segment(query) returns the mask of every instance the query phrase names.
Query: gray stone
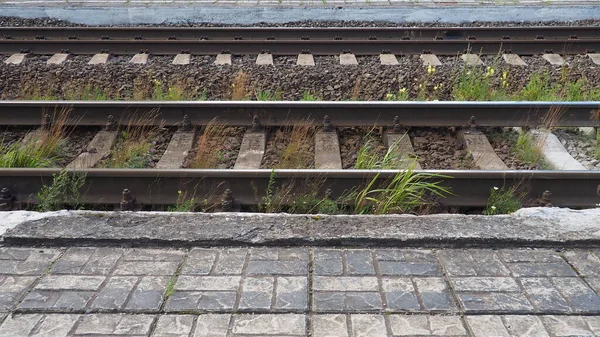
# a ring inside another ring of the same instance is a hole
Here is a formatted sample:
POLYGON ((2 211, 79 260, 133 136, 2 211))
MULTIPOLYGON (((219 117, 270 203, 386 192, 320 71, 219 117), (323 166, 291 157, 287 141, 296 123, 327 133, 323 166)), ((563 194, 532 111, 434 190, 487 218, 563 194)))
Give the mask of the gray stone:
POLYGON ((36 279, 35 277, 21 276, 0 276, 0 310, 5 309, 11 308, 16 305, 18 300, 33 283, 36 279))
POLYGON ((452 300, 450 292, 443 278, 415 278, 414 281, 421 298, 422 303, 425 310, 446 310, 455 309, 455 306, 452 300))
POLYGON ((329 314, 325 315, 314 315, 312 318, 312 337, 330 337, 334 336, 339 337, 349 337, 347 323, 346 319, 346 315, 337 314, 329 314))
POLYGON ((313 279, 313 289, 316 291, 378 291, 378 283, 376 277, 346 277, 324 276, 315 276, 313 279))
POLYGON ((230 322, 232 320, 231 315, 221 314, 206 314, 198 316, 194 333, 193 337, 226 337, 227 335, 230 322))
POLYGON ((577 270, 581 275, 588 276, 600 276, 600 255, 590 251, 578 250, 574 251, 568 251, 564 253, 566 258, 577 270))
POLYGON ((298 310, 308 310, 308 279, 305 277, 277 277, 277 286, 275 294, 276 299, 275 304, 275 309, 298 310))
POLYGON ((126 306, 127 309, 148 310, 159 310, 167 285, 169 281, 169 277, 158 277, 146 276, 142 277, 136 288, 133 292, 126 306))
POLYGON ((502 256, 503 260, 509 263, 522 262, 532 262, 551 263, 555 263, 564 262, 560 255, 554 251, 545 249, 536 250, 530 249, 504 249, 497 252, 502 256))
POLYGON ((194 316, 190 315, 161 315, 158 319, 157 323, 152 336, 155 337, 188 337, 192 331, 194 323, 194 316))
POLYGON ((306 275, 308 272, 308 263, 291 263, 287 261, 250 261, 248 265, 247 271, 248 275, 268 275, 272 274, 281 275, 306 275))
POLYGON ((352 337, 388 337, 387 333, 384 317, 380 315, 357 314, 355 315, 351 315, 352 333, 352 337))
POLYGON ((249 277, 244 279, 242 286, 242 292, 239 307, 241 309, 270 309, 273 295, 275 278, 271 277, 263 277, 259 278, 249 277))
POLYGON ((539 317, 535 316, 525 316, 511 315, 507 315, 503 317, 503 319, 506 327, 511 336, 528 337, 550 337, 543 325, 539 317))
POLYGON ((106 284, 98 294, 92 303, 91 308, 96 309, 121 309, 125 303, 128 296, 135 286, 139 278, 135 276, 115 276, 110 278, 106 284))
POLYGON ((342 262, 343 250, 335 250, 315 249, 314 256, 314 271, 315 275, 343 275, 343 260, 342 262))
POLYGON ((525 296, 519 293, 459 293, 456 295, 464 308, 466 313, 479 312, 500 312, 523 313, 528 313, 533 311, 534 309, 525 296))
POLYGON ((56 309, 68 311, 75 310, 80 310, 86 308, 88 303, 92 298, 95 292, 87 291, 63 291, 60 295, 56 302, 55 302, 52 309, 56 309))
POLYGON ((207 310, 211 311, 222 310, 233 310, 236 298, 236 292, 230 292, 217 291, 207 292, 198 292, 176 291, 167 302, 166 310, 170 311, 193 310, 207 310))
POLYGON ((38 323, 44 316, 39 314, 19 314, 17 315, 11 315, 7 316, 0 326, 0 337, 15 337, 28 336, 34 328, 38 323))
POLYGON ((126 336, 145 335, 149 334, 151 325, 154 320, 154 316, 150 315, 142 315, 138 314, 134 315, 126 314, 93 314, 82 316, 82 319, 75 332, 76 335, 122 335, 126 336))
POLYGON ((102 276, 90 276, 68 275, 46 275, 35 287, 35 289, 46 290, 87 290, 94 291, 99 289, 106 277, 102 276))
POLYGON ((188 291, 195 290, 206 291, 237 291, 239 287, 241 278, 240 276, 194 276, 180 275, 175 285, 175 290, 188 291))
POLYGON ((232 330, 233 334, 240 335, 282 335, 286 336, 297 335, 306 335, 306 323, 304 315, 296 314, 281 314, 279 315, 240 315, 234 317, 232 330))
POLYGON ((346 250, 346 255, 347 273, 350 275, 374 275, 375 273, 371 251, 365 250, 361 251, 355 250, 346 250))
POLYGON ((217 250, 213 249, 200 249, 196 248, 191 250, 183 266, 182 270, 182 274, 193 275, 208 275, 212 269, 215 262, 217 258, 217 250))
POLYGON ((410 262, 388 261, 379 261, 379 267, 382 275, 392 275, 405 276, 409 275, 420 276, 437 276, 441 275, 438 265, 433 263, 420 263, 410 262))
POLYGON ((416 315, 389 315, 390 325, 390 329, 395 336, 421 336, 425 335, 428 336, 432 335, 439 336, 467 336, 468 334, 464 327, 460 317, 454 316, 438 316, 416 315))
POLYGON ((567 278, 557 278, 552 279, 558 290, 569 302, 574 310, 579 312, 594 313, 600 313, 600 296, 587 286, 581 279, 573 277, 567 278))
POLYGON ((517 292, 521 290, 513 278, 505 277, 455 277, 450 279, 456 292, 457 291, 494 292, 517 292))
POLYGON ((174 262, 180 262, 184 256, 184 252, 180 250, 174 249, 147 249, 137 248, 135 249, 130 249, 124 250, 123 259, 127 261, 144 261, 165 262, 169 261, 174 262))
POLYGON ((553 286, 549 279, 545 278, 522 278, 520 282, 527 296, 536 309, 541 312, 571 312, 572 310, 567 302, 553 286))
POLYGON ((590 330, 583 317, 577 316, 542 316, 541 319, 548 332, 553 336, 594 336, 593 332, 590 330))
POLYGON ((474 336, 475 337, 487 337, 491 336, 498 337, 511 337, 508 332, 502 321, 501 316, 480 315, 482 316, 467 316, 466 320, 474 336))
POLYGON ((46 250, 23 248, 0 248, 0 274, 17 275, 42 275, 58 255, 58 251, 56 250, 44 249, 46 250))
POLYGON ((386 298, 387 308, 394 310, 420 310, 421 308, 416 295, 414 292, 406 291, 408 292, 396 291, 383 292, 383 294, 386 298))
POLYGON ((313 296, 314 310, 318 312, 324 311, 347 312, 375 310, 376 311, 383 309, 383 306, 381 296, 376 292, 314 292, 313 296))
POLYGON ((127 275, 163 275, 168 276, 174 274, 178 266, 178 262, 159 262, 137 261, 123 261, 118 264, 113 274, 122 276, 127 275))
POLYGON ((242 271, 248 251, 247 249, 225 249, 227 250, 220 251, 220 253, 215 266, 213 270, 213 274, 218 275, 240 275, 242 271))

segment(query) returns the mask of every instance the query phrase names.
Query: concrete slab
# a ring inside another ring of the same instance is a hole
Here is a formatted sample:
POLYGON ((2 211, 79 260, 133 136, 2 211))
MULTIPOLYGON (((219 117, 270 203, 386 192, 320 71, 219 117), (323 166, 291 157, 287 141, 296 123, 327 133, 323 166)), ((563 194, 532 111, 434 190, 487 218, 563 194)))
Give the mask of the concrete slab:
POLYGON ((85 152, 82 153, 66 167, 68 168, 77 169, 92 168, 101 160, 109 155, 114 144, 118 136, 118 131, 99 131, 87 147, 85 152))
POLYGON ((340 150, 338 134, 334 131, 330 132, 319 131, 315 136, 315 169, 342 169, 342 163, 340 154, 340 150))
POLYGON ((272 54, 268 54, 264 53, 258 55, 256 61, 256 65, 273 65, 273 56, 272 54))
POLYGON ((503 58, 506 63, 510 65, 517 66, 527 66, 527 65, 522 59, 519 55, 515 54, 503 54, 503 58))
POLYGON ((186 132, 178 131, 173 136, 165 152, 157 164, 156 168, 161 169, 177 169, 183 167, 184 162, 189 152, 194 147, 195 132, 186 132))
POLYGON ((560 141, 555 135, 547 131, 533 130, 532 132, 537 140, 542 141, 542 154, 546 163, 550 165, 553 169, 560 170, 586 170, 586 168, 569 154, 560 141))
POLYGON ((399 63, 395 55, 393 54, 379 54, 381 65, 398 65, 399 63))
POLYGON ((441 66, 442 64, 438 57, 434 54, 422 54, 421 53, 420 58, 422 61, 424 66, 441 66))
POLYGON ((231 65, 232 63, 232 59, 231 54, 218 54, 214 63, 216 65, 231 65))
POLYGON ((358 65, 357 59, 356 58, 354 54, 346 53, 344 53, 340 55, 340 65, 358 65))
POLYGON ((144 65, 148 63, 149 58, 149 54, 143 53, 139 53, 141 54, 135 54, 131 59, 129 62, 129 63, 136 64, 140 64, 144 65))
POLYGON ((566 61, 558 54, 543 54, 542 57, 546 60, 552 65, 557 66, 561 66, 566 65, 566 61))
POLYGON ((92 57, 88 63, 90 65, 105 64, 110 60, 111 56, 111 54, 103 53, 99 53, 101 54, 96 54, 92 57))
POLYGON ((44 130, 39 129, 37 130, 33 130, 29 132, 24 136, 22 140, 22 144, 26 146, 29 144, 30 145, 41 142, 41 140, 47 137, 48 132, 44 130))
MULTIPOLYGON (((446 214, 418 216, 408 215, 375 216, 367 215, 322 215, 318 216, 275 214, 229 213, 183 213, 161 212, 107 212, 65 211, 48 213, 51 217, 21 222, 4 234, 4 244, 44 244, 61 246, 73 244, 83 245, 100 243, 104 246, 133 244, 138 245, 143 241, 144 246, 166 245, 170 247, 183 246, 259 246, 266 245, 303 246, 321 246, 326 245, 364 247, 479 247, 487 248, 516 247, 545 247, 553 245, 560 247, 597 247, 600 243, 600 208, 579 210, 544 207, 540 208, 524 208, 510 215, 497 215, 493 216, 446 214)), ((5 212, 2 217, 10 217, 12 212, 5 212)))
POLYGON ((189 54, 180 54, 176 55, 172 62, 172 64, 177 65, 186 65, 190 64, 191 60, 191 55, 189 54))
POLYGON ((464 54, 460 56, 463 61, 466 65, 471 66, 476 66, 485 64, 483 62, 477 54, 464 54))
POLYGON ((59 54, 54 54, 51 58, 47 60, 47 64, 50 65, 58 65, 63 63, 70 58, 71 58, 72 55, 68 53, 57 53, 59 54))
POLYGON ((266 146, 266 132, 245 132, 237 159, 234 165, 234 169, 259 169, 262 161, 266 146))
POLYGON ((29 56, 29 54, 25 53, 18 53, 12 55, 3 62, 6 64, 11 64, 18 65, 24 63, 29 56))
POLYGON ((297 63, 295 64, 302 66, 315 66, 314 58, 312 54, 299 54, 298 56, 297 63))
POLYGON ((590 58, 594 64, 599 65, 600 65, 600 53, 589 53, 591 54, 587 54, 590 58))
POLYGON ((471 132, 467 130, 458 132, 458 137, 462 139, 467 148, 467 151, 472 155, 474 162, 480 169, 487 170, 508 170, 507 166, 498 156, 484 134, 479 132, 471 132))
POLYGON ((391 146, 395 147, 392 150, 397 152, 400 155, 401 161, 399 164, 399 168, 407 168, 414 163, 414 169, 419 171, 422 167, 416 159, 417 157, 415 153, 409 136, 405 133, 387 133, 385 139, 385 143, 389 150, 391 146))

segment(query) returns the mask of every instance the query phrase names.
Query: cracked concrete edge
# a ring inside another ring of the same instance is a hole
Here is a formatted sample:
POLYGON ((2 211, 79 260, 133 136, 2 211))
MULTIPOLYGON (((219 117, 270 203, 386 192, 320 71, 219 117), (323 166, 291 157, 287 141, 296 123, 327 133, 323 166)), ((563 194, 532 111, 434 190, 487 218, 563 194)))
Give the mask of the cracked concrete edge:
POLYGON ((128 212, 92 212, 82 211, 50 213, 34 216, 25 216, 19 212, 4 212, 3 222, 11 224, 3 236, 3 244, 14 245, 37 245, 60 246, 78 245, 107 246, 162 246, 179 247, 202 246, 280 246, 425 247, 586 247, 600 245, 600 209, 576 210, 556 208, 526 208, 509 215, 496 216, 440 214, 423 216, 401 215, 380 216, 260 214, 240 213, 204 213, 128 212))
POLYGON ((22 18, 39 18, 54 19, 91 25, 126 25, 201 22, 209 22, 225 24, 253 24, 261 22, 272 23, 279 23, 310 20, 317 21, 327 20, 334 21, 372 21, 374 17, 379 21, 386 21, 398 23, 407 22, 428 22, 459 23, 477 21, 506 21, 506 17, 516 22, 536 21, 541 22, 555 21, 600 19, 600 13, 594 5, 503 6, 461 6, 415 7, 388 5, 367 6, 363 5, 349 6, 308 7, 300 5, 296 7, 276 6, 259 7, 254 4, 250 6, 222 5, 197 5, 190 7, 148 6, 132 7, 115 5, 105 6, 60 6, 20 5, 0 4, 0 12, 4 16, 12 16, 22 18))

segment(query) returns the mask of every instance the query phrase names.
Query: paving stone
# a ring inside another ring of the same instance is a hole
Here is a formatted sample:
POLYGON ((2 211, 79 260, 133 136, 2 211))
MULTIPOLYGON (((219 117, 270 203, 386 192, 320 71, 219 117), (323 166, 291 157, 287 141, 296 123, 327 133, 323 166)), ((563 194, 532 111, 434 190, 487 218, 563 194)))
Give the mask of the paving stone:
POLYGON ((169 276, 174 274, 179 264, 178 262, 158 262, 136 261, 123 261, 118 264, 113 274, 116 275, 162 275, 169 276))
POLYGON ((270 309, 273 295, 275 278, 271 277, 263 277, 259 278, 249 277, 244 279, 242 286, 242 292, 239 307, 241 309, 270 309))
POLYGON ((53 261, 59 256, 59 250, 45 249, 19 248, 5 247, 0 247, 0 274, 9 275, 40 275, 46 272, 47 269, 53 261))
POLYGON ((382 287, 387 304, 387 308, 397 310, 418 310, 421 308, 412 282, 409 278, 382 278, 382 287))
POLYGON ((275 294, 276 299, 275 304, 275 309, 298 310, 308 310, 308 279, 305 277, 277 277, 277 286, 275 294))
POLYGON ((467 313, 478 312, 503 312, 526 313, 532 312, 534 309, 525 296, 520 293, 457 293, 458 298, 467 313))
POLYGON ((18 314, 16 315, 11 315, 7 316, 0 326, 0 337, 9 337, 24 336, 28 336, 38 323, 44 316, 40 314, 18 314))
POLYGON ((106 277, 102 276, 91 276, 69 275, 47 275, 41 279, 41 280, 35 287, 35 289, 44 290, 85 290, 94 291, 99 289, 106 277))
POLYGON ((250 252, 250 261, 272 261, 276 260, 281 261, 309 261, 309 250, 302 248, 253 248, 250 252))
POLYGON ((350 275, 374 275, 375 273, 373 262, 373 258, 370 251, 366 250, 350 250, 345 252, 346 256, 347 272, 350 275))
POLYGON ((453 276, 510 276, 510 272, 496 252, 491 250, 482 250, 474 249, 472 250, 442 250, 438 251, 438 257, 447 274, 453 276))
POLYGON ((414 280, 423 305, 423 309, 428 310, 445 310, 454 309, 455 306, 451 297, 450 291, 446 283, 443 278, 415 278, 414 280))
POLYGON ((351 312, 373 310, 378 311, 384 308, 380 294, 376 292, 315 292, 313 295, 314 311, 331 311, 340 312, 353 311, 351 312))
POLYGON ((391 275, 406 276, 410 275, 421 276, 440 276, 441 274, 440 270, 438 265, 434 263, 421 263, 409 262, 387 261, 379 261, 379 267, 382 275, 391 275))
POLYGON ((575 336, 594 336, 594 334, 589 328, 586 322, 583 317, 577 316, 542 316, 541 319, 545 326, 547 331, 554 337, 575 336))
POLYGON ((19 300, 24 294, 27 289, 31 286, 36 279, 36 277, 24 276, 0 276, 0 310, 8 309, 16 305, 19 300))
POLYGON ((160 308, 167 285, 171 277, 166 277, 144 276, 141 279, 136 288, 131 295, 126 306, 127 309, 144 310, 157 310, 160 308))
POLYGON ((335 250, 315 249, 314 254, 314 271, 315 275, 343 275, 343 250, 335 250))
POLYGON ((394 336, 431 336, 467 336, 468 334, 464 327, 460 317, 456 316, 437 316, 415 315, 390 315, 389 318, 391 330, 394 336))
POLYGON ((193 328, 194 320, 194 315, 163 315, 158 318, 156 326, 152 335, 154 337, 189 337, 190 334, 193 328))
POLYGON ((511 337, 503 323, 500 316, 483 315, 481 316, 467 316, 466 321, 470 328, 472 332, 474 337, 488 337, 492 336, 497 337, 511 337))
POLYGON ((185 291, 237 291, 240 284, 241 276, 193 276, 181 275, 177 280, 175 287, 176 290, 185 291))
POLYGON ((75 332, 75 336, 91 335, 108 336, 120 335, 127 336, 145 336, 149 335, 151 325, 154 319, 154 315, 135 314, 137 315, 127 314, 92 314, 82 316, 82 319, 75 332))
POLYGON ((168 311, 206 310, 210 311, 221 310, 232 310, 235 304, 236 296, 236 292, 214 291, 209 292, 189 291, 175 291, 169 298, 167 302, 166 309, 168 311))
POLYGON ((410 249, 376 249, 375 252, 376 259, 379 261, 391 261, 414 262, 428 262, 435 263, 437 262, 435 254, 432 250, 410 249))
POLYGON ((213 274, 218 275, 240 275, 242 271, 248 251, 247 249, 226 249, 220 252, 216 264, 213 270, 213 274))
POLYGON ((509 277, 454 277, 450 279, 454 287, 455 291, 460 292, 468 291, 475 292, 517 292, 521 290, 514 279, 509 277))
POLYGON ((579 312, 600 313, 600 296, 597 294, 590 288, 579 278, 551 278, 559 291, 569 302, 574 310, 579 312))
POLYGON ((571 312, 572 310, 567 301, 562 296, 549 279, 545 278, 524 278, 519 280, 527 296, 535 308, 539 311, 566 312, 571 312))
POLYGON ((565 262, 559 263, 514 263, 508 264, 509 268, 512 272, 514 277, 525 277, 548 276, 546 277, 555 276, 577 276, 571 267, 565 262))
POLYGON ((593 277, 591 278, 586 278, 585 280, 588 285, 598 294, 600 294, 600 277, 593 277))
POLYGON ((50 291, 34 290, 28 294, 18 306, 19 309, 26 309, 49 310, 51 309, 68 311, 85 309, 88 303, 94 294, 94 291, 50 291))
POLYGON ((568 251, 564 253, 564 254, 567 259, 578 271, 581 275, 588 276, 600 276, 600 255, 590 251, 577 250, 575 251, 568 251))
POLYGON ((584 319, 588 324, 588 325, 593 333, 596 335, 600 335, 600 316, 585 316, 584 319))
POLYGON ((313 289, 316 291, 378 291, 378 283, 376 277, 344 277, 322 276, 315 276, 313 282, 313 289))
POLYGON ((273 315, 265 314, 263 315, 238 315, 233 317, 232 331, 234 334, 241 335, 282 335, 286 336, 295 335, 306 335, 306 324, 304 315, 296 314, 287 314, 273 315))
POLYGON ((380 315, 357 314, 351 315, 352 333, 352 337, 387 337, 387 332, 384 317, 380 315))
POLYGON ((304 275, 308 274, 308 263, 291 263, 288 261, 249 261, 247 271, 248 275, 304 275))
POLYGON ((511 336, 520 337, 550 337, 543 325, 539 317, 535 316, 525 316, 507 315, 503 317, 504 324, 511 336))
POLYGON ((90 307, 94 309, 119 309, 123 308, 128 296, 135 286, 139 279, 135 276, 115 276, 110 278, 106 284, 98 294, 90 307))
POLYGON ((208 275, 212 269, 215 262, 217 258, 217 251, 213 249, 205 249, 193 248, 189 253, 183 266, 182 270, 182 274, 187 275, 208 275))
POLYGON ((348 337, 348 329, 347 324, 346 315, 316 315, 312 317, 312 337, 348 337))
POLYGON ((231 315, 225 314, 206 314, 198 316, 196 326, 193 337, 226 337, 231 319, 231 315))
POLYGON ((527 262, 553 263, 564 262, 561 256, 556 252, 551 250, 543 249, 505 249, 497 251, 498 253, 506 263, 527 262))

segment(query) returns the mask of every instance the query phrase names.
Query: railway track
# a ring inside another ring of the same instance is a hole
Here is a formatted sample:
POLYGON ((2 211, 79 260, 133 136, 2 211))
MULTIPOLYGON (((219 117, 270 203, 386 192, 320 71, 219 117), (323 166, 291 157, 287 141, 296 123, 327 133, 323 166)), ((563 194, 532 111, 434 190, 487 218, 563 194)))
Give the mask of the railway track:
MULTIPOLYGON (((97 126, 109 123, 107 129, 96 136, 106 140, 110 133, 117 137, 117 124, 125 124, 129 116, 142 116, 150 111, 158 111, 158 119, 148 119, 148 124, 162 123, 179 126, 163 158, 168 158, 164 164, 157 164, 163 169, 97 169, 93 163, 77 159, 66 167, 70 173, 86 172, 84 203, 91 205, 125 205, 124 210, 144 205, 168 205, 176 203, 179 190, 218 202, 232 198, 241 207, 256 205, 261 199, 273 174, 271 169, 259 169, 262 154, 257 163, 241 152, 258 153, 257 144, 266 140, 266 129, 299 121, 311 121, 316 125, 323 125, 323 130, 318 132, 315 141, 320 137, 337 142, 336 128, 344 126, 381 126, 388 137, 400 134, 399 129, 414 126, 466 127, 458 131, 469 145, 469 139, 486 139, 476 130, 481 126, 537 126, 538 120, 559 105, 562 116, 554 126, 598 126, 598 102, 574 103, 522 102, 320 102, 52 102, 0 101, 0 124, 40 126, 41 117, 66 108, 71 109, 70 120, 80 126, 97 126), (233 169, 180 169, 190 148, 195 146, 194 135, 215 117, 231 126, 247 126, 238 158, 245 157, 246 161, 233 169), (255 144, 253 148, 244 149, 244 143, 255 144), (126 188, 130 193, 121 194, 126 188)), ((483 161, 479 165, 480 170, 417 170, 421 172, 443 175, 437 179, 452 190, 452 194, 438 200, 442 207, 484 207, 493 186, 523 186, 525 205, 548 204, 569 207, 593 207, 600 202, 600 171, 576 170, 551 170, 523 171, 491 168, 490 163, 483 161)), ((296 170, 274 170, 277 184, 296 184, 307 187, 311 181, 322 180, 320 188, 333 199, 338 198, 350 188, 363 185, 373 179, 382 184, 399 172, 394 170, 354 170, 326 169, 329 159, 324 164, 315 163, 316 169, 296 170)), ((4 209, 19 208, 21 204, 36 203, 35 195, 43 186, 51 183, 53 175, 62 170, 57 169, 0 169, 0 187, 6 188, 0 195, 0 204, 4 209)), ((323 148, 315 147, 315 162, 320 153, 327 156, 339 151, 332 142, 323 148)), ((90 160, 90 156, 102 157, 102 147, 95 143, 94 150, 79 155, 90 160)), ((475 156, 477 148, 469 148, 475 156)))
POLYGON ((343 53, 366 55, 393 54, 397 55, 418 54, 455 55, 463 53, 471 53, 483 55, 495 55, 499 53, 512 53, 520 55, 530 55, 546 53, 571 54, 594 53, 600 50, 600 30, 596 27, 516 27, 474 28, 470 27, 426 28, 407 27, 377 28, 258 28, 254 27, 238 28, 226 27, 220 28, 124 27, 0 27, 0 54, 26 53, 43 54, 69 53, 87 55, 102 53, 123 54, 148 53, 158 55, 171 55, 186 53, 200 55, 269 53, 275 55, 295 55, 305 53, 316 55, 333 55, 343 53))

